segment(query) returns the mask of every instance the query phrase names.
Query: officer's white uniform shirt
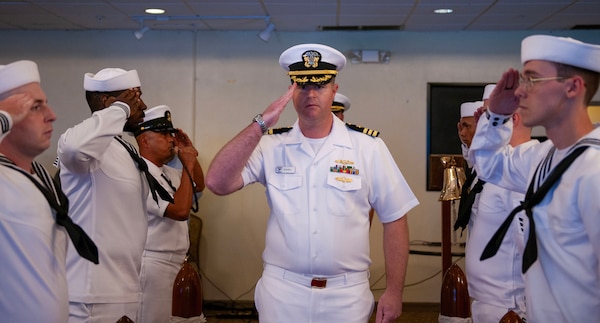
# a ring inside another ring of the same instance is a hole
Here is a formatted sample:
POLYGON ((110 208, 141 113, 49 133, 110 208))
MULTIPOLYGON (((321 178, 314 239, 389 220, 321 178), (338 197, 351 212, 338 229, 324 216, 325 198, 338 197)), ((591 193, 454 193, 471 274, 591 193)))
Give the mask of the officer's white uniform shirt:
POLYGON ((373 205, 381 222, 386 223, 399 219, 418 203, 383 141, 347 128, 343 122, 334 116, 332 130, 317 154, 300 131, 297 120, 289 132, 281 134, 263 136, 242 173, 244 185, 259 182, 265 186, 267 198, 271 210, 266 232, 266 247, 263 253, 263 260, 267 263, 296 272, 308 274, 334 275, 352 271, 366 271, 370 265, 369 248, 369 210, 373 205), (352 167, 358 174, 335 172, 336 166, 338 170, 346 166, 352 167))
POLYGON ((18 171, 0 165, 0 247, 0 258, 3 262, 0 266, 0 317, 3 322, 66 322, 68 318, 68 296, 65 264, 66 260, 67 246, 70 242, 64 228, 56 224, 55 215, 43 194, 39 190, 30 180, 18 171))
POLYGON ((122 108, 112 106, 100 111, 94 112, 91 117, 66 131, 60 138, 58 144, 58 154, 60 162, 60 176, 63 189, 70 201, 70 213, 74 222, 80 225, 97 245, 99 253, 99 265, 95 265, 79 256, 73 247, 69 246, 67 258, 67 275, 70 301, 84 303, 125 303, 138 302, 140 294, 139 276, 141 265, 141 260, 147 233, 146 200, 148 189, 146 181, 128 152, 113 136, 122 134, 127 115, 122 108))
MULTIPOLYGON (((527 272, 525 278, 528 322, 587 322, 600 317, 600 212, 600 147, 592 146, 574 161, 558 182, 548 193, 542 202, 532 209, 537 237, 538 259, 527 272)), ((477 170, 480 177, 511 190, 517 190, 524 193, 528 186, 537 166, 552 147, 552 143, 547 141, 537 145, 512 148, 507 146, 512 130, 512 121, 503 123, 500 116, 492 114, 489 121, 484 116, 479 120, 476 134, 470 149, 470 157, 474 157, 477 170)), ((583 137, 600 139, 600 127, 583 137)), ((553 168, 561 160, 553 160, 553 168)))
MULTIPOLYGON (((182 256, 181 259, 182 262, 189 247, 188 221, 177 221, 163 216, 170 203, 159 198, 159 202, 157 204, 149 193, 147 200, 148 231, 145 249, 150 251, 175 253, 182 256)), ((150 161, 144 158, 147 164, 150 172, 167 191, 173 196, 175 192, 161 175, 162 173, 170 180, 173 187, 178 188, 180 184, 181 176, 181 171, 167 165, 160 167, 157 166, 150 161)))
MULTIPOLYGON (((188 221, 177 221, 164 216, 166 209, 170 203, 159 198, 158 204, 148 193, 147 207, 148 231, 142 264, 142 268, 140 282, 142 286, 142 298, 138 312, 138 322, 168 322, 171 316, 172 304, 172 290, 175 279, 185 258, 189 246, 188 221)), ((180 186, 181 171, 167 165, 159 167, 142 157, 146 161, 149 171, 164 189, 173 197, 175 192, 163 176, 163 174, 171 181, 171 185, 176 188, 180 186)))

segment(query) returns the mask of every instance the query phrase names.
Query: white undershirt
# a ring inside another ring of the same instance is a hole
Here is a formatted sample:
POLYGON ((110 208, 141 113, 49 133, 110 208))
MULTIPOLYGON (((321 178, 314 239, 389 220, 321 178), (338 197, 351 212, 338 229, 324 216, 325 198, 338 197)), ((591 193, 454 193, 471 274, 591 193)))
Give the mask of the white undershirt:
POLYGON ((325 137, 321 138, 306 138, 312 148, 315 155, 317 154, 323 145, 327 138, 328 137, 325 137))

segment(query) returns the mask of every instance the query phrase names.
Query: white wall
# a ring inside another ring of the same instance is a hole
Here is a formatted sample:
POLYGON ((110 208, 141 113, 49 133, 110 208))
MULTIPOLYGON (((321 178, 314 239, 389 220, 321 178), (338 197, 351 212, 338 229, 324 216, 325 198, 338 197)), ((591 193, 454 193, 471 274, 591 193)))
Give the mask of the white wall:
MULTIPOLYGON (((278 57, 283 50, 298 43, 315 42, 328 44, 344 52, 356 48, 389 50, 393 53, 388 65, 350 64, 339 74, 340 91, 352 99, 352 108, 346 115, 347 121, 357 123, 379 131, 421 204, 409 213, 410 240, 440 241, 441 204, 438 200, 439 192, 426 192, 427 86, 428 82, 474 83, 495 82, 507 67, 519 67, 520 40, 533 32, 468 32, 434 33, 378 32, 331 32, 275 33, 268 44, 257 39, 255 32, 185 32, 149 31, 138 42, 129 31, 87 32, 4 32, 0 34, 0 65, 20 59, 32 59, 39 64, 43 87, 59 118, 55 124, 54 145, 38 159, 50 169, 60 133, 89 115, 82 86, 83 74, 109 67, 137 69, 142 80, 143 97, 148 106, 167 104, 173 108, 175 124, 191 134, 200 153, 199 159, 205 170, 219 148, 250 122, 252 117, 263 110, 286 90, 289 80, 278 64, 278 57)), ((268 211, 262 186, 255 185, 226 197, 218 197, 206 190, 201 200, 199 214, 204 221, 201 244, 201 269, 218 288, 204 279, 204 296, 206 300, 234 299, 251 300, 254 294, 250 291, 261 274, 262 264, 260 258, 264 243, 265 224, 268 211)), ((415 283, 441 270, 440 257, 410 256, 406 284, 415 283)), ((404 299, 408 302, 439 302, 441 274, 421 284, 406 288, 404 299)), ((384 273, 380 224, 374 221, 371 243, 373 260, 371 282, 376 282, 384 273)), ((600 44, 600 34, 596 31, 574 31, 553 34, 570 36, 588 42, 600 44)), ((291 105, 278 122, 280 126, 290 125, 296 117, 291 105)), ((373 288, 385 287, 383 278, 373 288)))

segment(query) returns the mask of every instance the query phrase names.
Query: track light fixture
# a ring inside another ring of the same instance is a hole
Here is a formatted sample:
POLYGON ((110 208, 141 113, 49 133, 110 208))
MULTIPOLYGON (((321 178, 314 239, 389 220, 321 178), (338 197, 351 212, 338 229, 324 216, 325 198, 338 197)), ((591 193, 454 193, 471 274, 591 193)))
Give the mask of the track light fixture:
POLYGON ((258 35, 259 38, 265 42, 269 42, 272 33, 275 28, 275 26, 273 23, 269 22, 268 23, 268 24, 258 35))
POLYGON ((137 40, 139 40, 143 37, 144 33, 148 31, 150 28, 147 26, 143 26, 140 30, 134 31, 134 36, 135 36, 137 40))
POLYGON ((261 40, 268 42, 275 27, 274 23, 270 23, 270 16, 160 16, 144 15, 142 16, 130 16, 131 19, 140 22, 141 29, 134 32, 135 37, 139 40, 143 37, 144 33, 150 29, 145 23, 149 21, 149 25, 156 29, 161 27, 159 26, 155 26, 153 22, 159 22, 164 25, 169 22, 190 20, 188 21, 217 20, 251 20, 260 19, 265 21, 268 25, 257 35, 261 40))

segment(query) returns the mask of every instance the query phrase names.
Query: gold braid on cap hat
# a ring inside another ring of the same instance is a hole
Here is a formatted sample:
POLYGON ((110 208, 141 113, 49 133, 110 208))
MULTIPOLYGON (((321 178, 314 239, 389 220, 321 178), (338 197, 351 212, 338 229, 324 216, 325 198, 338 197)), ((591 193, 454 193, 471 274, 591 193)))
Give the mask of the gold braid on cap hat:
POLYGON ((310 76, 310 80, 307 76, 300 77, 292 75, 290 75, 290 78, 293 82, 301 84, 306 83, 326 83, 330 81, 332 79, 333 75, 310 76))
POLYGON ((335 101, 332 103, 331 110, 331 111, 335 113, 340 112, 344 112, 345 110, 345 105, 339 102, 335 101))
POLYGON ((293 71, 287 72, 293 82, 301 84, 309 82, 312 83, 326 83, 330 81, 335 74, 336 76, 338 72, 335 70, 319 70, 317 71, 313 70, 303 70, 299 71, 293 71))

